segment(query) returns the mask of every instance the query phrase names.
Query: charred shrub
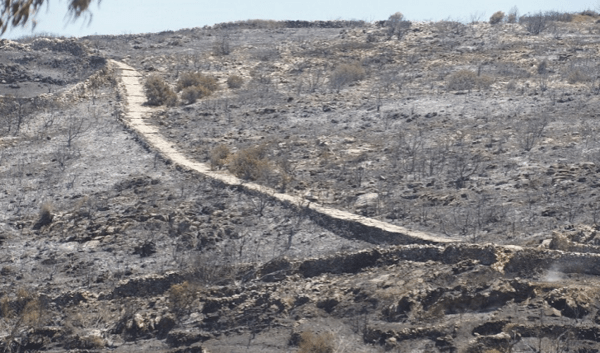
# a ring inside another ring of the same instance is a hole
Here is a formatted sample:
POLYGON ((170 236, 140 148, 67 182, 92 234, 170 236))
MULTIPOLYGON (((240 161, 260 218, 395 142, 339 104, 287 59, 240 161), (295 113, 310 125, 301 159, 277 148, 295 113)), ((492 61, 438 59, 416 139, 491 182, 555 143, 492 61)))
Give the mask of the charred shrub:
POLYGON ((550 26, 551 22, 571 22, 574 15, 567 13, 562 13, 554 11, 549 11, 547 12, 540 12, 530 15, 525 15, 520 17, 519 23, 523 25, 530 34, 537 35, 544 31, 550 26))
POLYGON ((241 88, 244 82, 243 78, 237 75, 230 75, 227 80, 227 84, 228 88, 233 89, 241 88))
POLYGON ((566 74, 568 83, 572 84, 590 82, 596 76, 594 72, 593 68, 585 65, 573 65, 567 70, 566 74))
POLYGON ((177 95, 166 82, 163 78, 157 75, 153 75, 148 77, 144 85, 144 90, 147 98, 147 102, 149 105, 158 106, 165 104, 168 106, 173 106, 177 104, 177 95))

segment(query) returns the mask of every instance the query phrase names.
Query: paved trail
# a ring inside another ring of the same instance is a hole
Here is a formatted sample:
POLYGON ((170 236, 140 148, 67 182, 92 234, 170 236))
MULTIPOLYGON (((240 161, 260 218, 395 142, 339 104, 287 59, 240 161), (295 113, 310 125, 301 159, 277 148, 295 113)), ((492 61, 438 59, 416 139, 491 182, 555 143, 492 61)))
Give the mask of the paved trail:
POLYGON ((141 82, 142 75, 130 66, 121 62, 111 61, 120 72, 126 93, 125 99, 127 104, 125 117, 122 121, 153 149, 165 158, 170 160, 175 164, 185 169, 194 171, 206 177, 220 181, 228 185, 240 186, 248 191, 263 193, 283 203, 307 210, 314 216, 324 223, 332 224, 348 233, 353 233, 354 237, 368 241, 400 244, 421 243, 446 243, 457 242, 461 240, 431 235, 423 232, 409 230, 405 228, 370 218, 308 202, 302 198, 281 193, 269 188, 253 183, 244 181, 228 173, 212 171, 208 165, 191 160, 160 135, 157 128, 146 123, 144 117, 151 113, 153 109, 142 105, 146 101, 141 82))

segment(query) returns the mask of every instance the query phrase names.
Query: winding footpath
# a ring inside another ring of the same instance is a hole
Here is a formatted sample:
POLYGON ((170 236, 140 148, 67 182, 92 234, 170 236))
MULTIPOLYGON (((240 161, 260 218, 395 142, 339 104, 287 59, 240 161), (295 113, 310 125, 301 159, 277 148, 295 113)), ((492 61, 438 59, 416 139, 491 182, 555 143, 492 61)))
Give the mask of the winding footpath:
POLYGON ((225 172, 212 171, 208 165, 189 159, 162 136, 157 128, 146 123, 145 117, 152 113, 152 109, 143 105, 146 100, 141 81, 142 75, 132 67, 122 62, 110 61, 120 73, 125 92, 126 112, 122 122, 136 133, 150 148, 167 160, 180 167, 200 174, 228 185, 240 187, 248 192, 266 194, 271 198, 285 204, 308 211, 312 218, 324 225, 334 227, 349 236, 374 243, 409 244, 441 244, 459 242, 459 239, 436 236, 422 232, 409 230, 405 228, 348 212, 322 206, 315 203, 309 203, 303 198, 277 192, 273 189, 254 183, 245 181, 225 172))

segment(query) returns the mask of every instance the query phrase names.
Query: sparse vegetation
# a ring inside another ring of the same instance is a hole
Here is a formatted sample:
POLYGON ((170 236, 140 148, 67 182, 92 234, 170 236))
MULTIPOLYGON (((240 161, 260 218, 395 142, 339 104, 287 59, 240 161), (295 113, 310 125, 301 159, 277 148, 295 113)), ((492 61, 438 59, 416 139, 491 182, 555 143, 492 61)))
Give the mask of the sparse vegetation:
POLYGON ((600 89, 594 36, 599 33, 593 14, 573 14, 572 22, 557 22, 552 14, 542 35, 534 36, 510 20, 516 9, 493 27, 481 13, 471 14, 471 21, 414 22, 406 34, 397 36, 388 21, 405 19, 396 13, 387 21, 368 23, 336 21, 248 21, 152 34, 66 38, 27 38, 20 42, 0 40, 0 94, 8 105, 0 109, 0 281, 0 352, 105 350, 374 352, 378 351, 553 352, 566 351, 588 352, 599 335, 597 305, 600 199, 597 193, 600 141, 596 122, 600 89), (132 75, 159 76, 187 106, 140 108, 132 75), (122 82, 113 73, 85 71, 108 57, 126 57, 132 68, 110 62, 107 70, 124 67, 122 82), (236 48, 230 55, 213 56, 211 45, 225 35, 236 48), (336 85, 327 81, 344 64, 353 66, 360 79, 346 72, 336 85), (232 88, 211 94, 201 90, 218 83, 232 88), (244 77, 234 89, 228 77, 244 77), (277 191, 264 193, 258 183, 277 191), (55 208, 39 208, 46 200, 55 208))

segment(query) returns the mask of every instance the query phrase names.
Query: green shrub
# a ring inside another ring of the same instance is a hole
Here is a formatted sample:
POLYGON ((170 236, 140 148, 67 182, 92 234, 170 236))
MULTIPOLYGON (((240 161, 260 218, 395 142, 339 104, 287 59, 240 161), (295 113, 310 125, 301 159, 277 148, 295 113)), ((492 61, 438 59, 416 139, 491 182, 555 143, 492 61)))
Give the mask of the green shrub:
POLYGON ((492 77, 484 75, 478 76, 475 72, 468 70, 460 70, 450 75, 447 79, 447 90, 471 90, 476 87, 480 89, 488 89, 494 81, 492 77))
POLYGON ((220 169, 224 164, 228 156, 229 158, 230 152, 229 147, 226 145, 219 145, 212 150, 210 154, 210 161, 211 169, 215 169, 216 168, 220 169))
POLYGON ((211 92, 218 90, 218 84, 217 80, 213 77, 207 76, 200 73, 191 72, 187 72, 182 74, 177 83, 177 91, 180 91, 188 87, 196 86, 200 86, 205 88, 211 92))
POLYGON ((153 75, 148 77, 144 85, 144 89, 147 99, 147 103, 150 105, 159 106, 165 104, 168 106, 173 106, 177 104, 177 96, 163 78, 157 75, 153 75))
POLYGON ((497 24, 503 21, 504 17, 505 17, 505 13, 501 11, 496 11, 490 18, 489 23, 493 25, 497 24))
POLYGON ((228 77, 227 82, 227 86, 231 89, 236 89, 242 87, 243 83, 244 83, 243 78, 237 75, 232 75, 228 77))
POLYGON ((344 86, 353 82, 359 81, 365 78, 366 76, 365 70, 358 64, 342 64, 337 67, 330 76, 329 79, 330 85, 337 90, 344 86))
POLYGON ((317 335, 309 331, 306 331, 301 334, 301 339, 299 347, 299 353, 334 353, 334 339, 333 334, 328 332, 317 335))
POLYGON ((181 94, 181 99, 187 104, 193 104, 199 99, 210 95, 213 92, 202 86, 191 86, 184 89, 181 94))

